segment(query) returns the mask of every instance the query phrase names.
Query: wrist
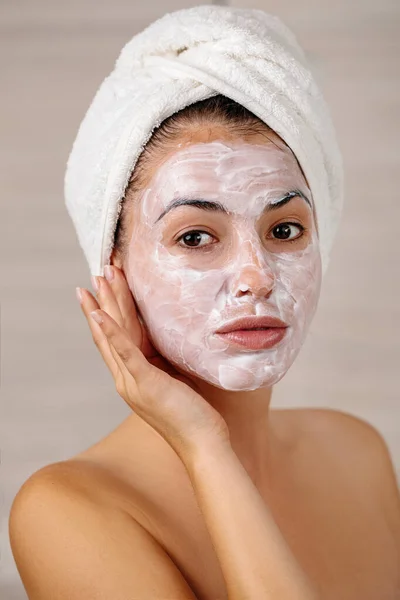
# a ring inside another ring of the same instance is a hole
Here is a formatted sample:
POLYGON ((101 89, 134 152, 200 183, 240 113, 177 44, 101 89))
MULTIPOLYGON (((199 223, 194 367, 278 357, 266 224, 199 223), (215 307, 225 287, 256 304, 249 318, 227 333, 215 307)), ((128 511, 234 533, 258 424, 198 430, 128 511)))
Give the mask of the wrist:
POLYGON ((186 467, 193 468, 201 464, 204 460, 208 461, 233 452, 229 437, 223 436, 202 435, 202 436, 185 441, 176 452, 186 467))
POLYGON ((232 452, 232 448, 229 437, 225 436, 211 435, 202 435, 204 434, 182 441, 179 446, 174 448, 181 460, 188 465, 193 465, 204 460, 208 460, 211 457, 220 455, 221 453, 232 452))

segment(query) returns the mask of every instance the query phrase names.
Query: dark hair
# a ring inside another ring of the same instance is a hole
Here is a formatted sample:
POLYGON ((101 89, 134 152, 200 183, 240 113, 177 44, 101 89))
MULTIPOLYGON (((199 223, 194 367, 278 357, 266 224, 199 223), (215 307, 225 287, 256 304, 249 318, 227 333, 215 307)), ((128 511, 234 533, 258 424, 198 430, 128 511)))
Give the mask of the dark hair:
POLYGON ((243 135, 255 133, 266 135, 272 131, 262 120, 246 108, 228 97, 219 94, 204 100, 198 101, 180 110, 164 120, 153 132, 137 161, 123 199, 121 211, 116 228, 114 238, 114 251, 123 258, 129 241, 127 237, 129 208, 132 204, 134 197, 142 187, 146 169, 146 161, 157 151, 166 146, 170 145, 182 134, 182 130, 191 128, 195 126, 213 123, 223 126, 232 131, 243 135))

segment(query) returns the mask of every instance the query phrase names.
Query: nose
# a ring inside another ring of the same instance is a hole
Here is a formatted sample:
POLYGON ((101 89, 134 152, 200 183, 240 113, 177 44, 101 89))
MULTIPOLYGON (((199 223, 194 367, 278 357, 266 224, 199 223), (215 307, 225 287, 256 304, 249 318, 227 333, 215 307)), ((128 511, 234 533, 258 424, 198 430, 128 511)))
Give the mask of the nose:
POLYGON ((249 294, 259 297, 268 297, 271 293, 273 289, 275 281, 275 276, 270 266, 263 255, 254 242, 248 240, 242 244, 239 258, 237 262, 236 271, 233 282, 233 292, 236 297, 240 297, 244 295, 249 294))

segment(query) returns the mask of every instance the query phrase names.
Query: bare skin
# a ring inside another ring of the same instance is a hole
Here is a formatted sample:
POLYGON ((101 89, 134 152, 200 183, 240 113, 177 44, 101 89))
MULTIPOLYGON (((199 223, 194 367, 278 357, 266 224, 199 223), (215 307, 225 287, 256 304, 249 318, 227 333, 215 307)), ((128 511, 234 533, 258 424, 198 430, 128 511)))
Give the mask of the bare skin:
MULTIPOLYGON (((202 383, 202 395, 221 414, 228 425, 232 447, 255 485, 304 571, 318 586, 322 600, 396 600, 400 593, 400 501, 392 465, 384 449, 379 434, 365 422, 340 412, 322 409, 270 410, 271 389, 234 393, 202 383)), ((135 544, 134 531, 130 531, 126 517, 139 524, 169 556, 199 600, 227 600, 227 592, 221 569, 189 478, 182 462, 171 446, 147 423, 133 412, 126 420, 104 439, 68 460, 45 467, 32 477, 25 496, 21 495, 12 514, 11 539, 18 567, 32 599, 41 598, 30 567, 31 558, 21 539, 39 516, 41 503, 45 505, 43 527, 56 509, 52 501, 42 502, 48 490, 55 489, 72 498, 78 511, 86 499, 91 507, 84 520, 97 511, 104 517, 108 536, 122 543, 135 544)), ((86 291, 85 315, 100 306, 107 310, 107 282, 102 279, 98 302, 86 291)), ((113 598, 124 598, 124 582, 117 577, 111 581, 113 598)), ((209 131, 192 133, 192 142, 212 140, 209 131)), ((116 569, 126 560, 129 571, 129 559, 123 553, 116 560, 116 569)), ((111 263, 122 269, 122 262, 114 255, 111 263)), ((102 566, 114 576, 106 560, 102 566)), ((224 132, 215 130, 214 135, 220 139, 224 132)), ((93 567, 92 577, 96 578, 99 568, 93 567)), ((68 543, 62 545, 68 557, 68 543)))
MULTIPOLYGON (((379 599, 396 600, 399 596, 399 557, 393 545, 396 538, 399 547, 400 523, 397 517, 397 530, 390 529, 379 501, 379 493, 371 494, 372 464, 369 457, 376 435, 368 425, 353 417, 339 412, 321 409, 276 409, 269 413, 276 435, 277 445, 274 449, 274 490, 259 490, 303 569, 320 587, 322 600, 368 600, 379 599)), ((180 460, 168 445, 136 415, 132 414, 106 438, 68 461, 50 466, 56 474, 55 482, 60 475, 71 488, 80 487, 110 516, 116 509, 131 516, 166 550, 189 584, 196 597, 203 600, 227 599, 226 589, 216 556, 185 470, 180 460)))
MULTIPOLYGON (((203 398, 220 414, 228 425, 231 444, 255 484, 267 488, 270 483, 269 467, 273 444, 269 421, 272 387, 242 392, 234 392, 216 387, 191 373, 190 378, 203 398)), ((165 148, 146 162, 146 178, 143 183, 143 189, 150 184, 154 175, 168 158, 175 153, 177 144, 183 146, 200 143, 208 143, 215 140, 227 142, 241 140, 251 143, 269 146, 283 144, 282 140, 273 132, 269 131, 265 134, 255 133, 239 136, 223 127, 213 124, 209 127, 194 126, 191 130, 185 130, 178 139, 174 141, 170 148, 165 148)), ((253 296, 266 296, 262 270, 249 267, 244 267, 241 280, 250 286, 253 296)), ((122 257, 113 251, 110 262, 126 274, 130 267, 127 256, 122 257)), ((287 206, 286 212, 279 215, 283 219, 293 214, 301 216, 305 222, 299 198, 287 206)), ((138 222, 141 218, 140 203, 135 203, 130 213, 131 219, 128 229, 128 237, 131 236, 134 221, 138 222)), ((307 226, 317 228, 315 217, 313 222, 307 221, 307 226)), ((140 255, 141 248, 134 249, 140 255)), ((151 264, 145 264, 145 268, 151 268, 151 264)), ((134 264, 132 268, 139 268, 134 264)))

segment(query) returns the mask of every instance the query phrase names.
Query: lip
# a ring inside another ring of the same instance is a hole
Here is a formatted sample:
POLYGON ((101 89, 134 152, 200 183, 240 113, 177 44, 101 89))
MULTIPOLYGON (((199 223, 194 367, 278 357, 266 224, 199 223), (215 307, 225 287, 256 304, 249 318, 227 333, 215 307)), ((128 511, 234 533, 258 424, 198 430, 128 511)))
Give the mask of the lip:
POLYGON ((285 335, 288 325, 279 319, 273 317, 251 316, 236 319, 227 323, 215 332, 219 336, 232 345, 251 350, 259 350, 271 348, 281 341, 285 335))
POLYGON ((217 334, 227 342, 234 346, 250 350, 263 350, 271 348, 280 342, 286 334, 287 327, 272 327, 262 330, 237 330, 226 333, 222 333, 217 334))
POLYGON ((234 332, 259 328, 286 328, 289 326, 279 319, 273 317, 263 316, 250 316, 236 319, 228 322, 214 333, 223 334, 234 332))

